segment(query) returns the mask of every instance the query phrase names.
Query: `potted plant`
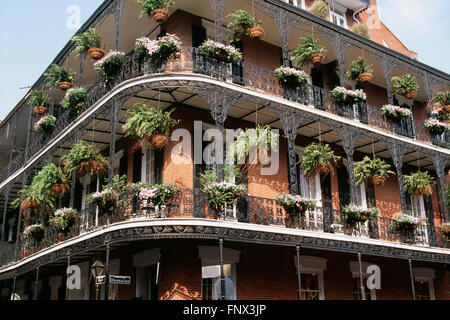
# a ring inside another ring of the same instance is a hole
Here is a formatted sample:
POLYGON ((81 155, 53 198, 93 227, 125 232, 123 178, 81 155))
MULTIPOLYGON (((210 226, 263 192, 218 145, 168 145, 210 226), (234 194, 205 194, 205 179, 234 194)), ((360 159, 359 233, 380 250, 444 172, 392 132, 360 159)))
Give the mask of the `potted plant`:
POLYGON ((63 66, 59 66, 55 64, 52 64, 45 74, 43 75, 49 77, 49 83, 54 86, 57 86, 64 91, 70 89, 74 80, 75 75, 76 73, 72 70, 68 68, 63 66))
POLYGON ((11 206, 18 209, 19 205, 22 211, 26 211, 29 209, 35 209, 39 207, 41 203, 41 195, 40 195, 33 189, 31 185, 28 185, 23 189, 18 192, 18 198, 11 202, 11 206))
POLYGON ((309 177, 317 173, 322 174, 326 176, 330 173, 334 174, 334 167, 341 158, 340 156, 336 156, 328 144, 317 143, 313 143, 306 147, 302 156, 300 164, 304 171, 304 174, 309 177))
POLYGON ((450 91, 442 91, 444 92, 440 92, 435 96, 433 97, 432 102, 434 103, 436 112, 443 111, 447 114, 450 114, 450 91))
POLYGON ((262 38, 264 34, 264 30, 261 25, 261 21, 254 17, 253 17, 244 10, 235 10, 230 14, 226 17, 230 18, 230 22, 227 26, 227 28, 234 31, 233 41, 239 41, 246 36, 249 36, 253 40, 258 40, 262 38))
POLYGON ((97 32, 95 28, 90 28, 88 31, 78 35, 75 35, 72 39, 77 45, 74 51, 79 54, 84 55, 88 54, 92 59, 97 60, 101 59, 105 55, 105 51, 101 47, 101 35, 97 32))
POLYGON ((408 99, 413 99, 416 95, 419 88, 419 87, 415 78, 409 74, 408 74, 401 77, 393 77, 392 80, 393 93, 398 94, 405 96, 408 99))
POLYGON ((165 112, 161 108, 149 107, 144 104, 138 103, 134 105, 134 109, 128 110, 126 123, 122 127, 127 136, 132 136, 142 140, 140 143, 142 145, 148 142, 156 149, 162 149, 169 141, 168 137, 171 129, 173 127, 179 123, 179 121, 172 119, 171 115, 175 109, 165 112))
POLYGON ((173 198, 176 194, 178 194, 180 190, 179 189, 175 184, 156 184, 155 186, 154 184, 155 191, 156 189, 155 194, 153 198, 153 203, 157 206, 164 206, 168 204, 169 200, 173 198))
POLYGON ((41 90, 31 90, 30 95, 29 101, 30 103, 34 108, 34 112, 39 115, 43 115, 47 113, 48 108, 50 99, 48 95, 41 90))
POLYGON ((371 65, 366 64, 363 58, 361 57, 357 57, 359 58, 354 61, 353 61, 350 67, 347 71, 346 74, 349 79, 355 81, 364 82, 368 82, 372 80, 373 76, 373 66, 371 65))
POLYGON ((100 152, 95 146, 85 141, 81 141, 73 146, 69 153, 63 156, 62 159, 66 172, 75 172, 81 176, 88 174, 93 176, 106 174, 108 166, 108 160, 100 152))
POLYGON ((442 133, 450 131, 450 125, 448 125, 445 123, 441 122, 438 120, 434 118, 430 118, 424 121, 424 127, 429 130, 432 134, 441 135, 442 133))
POLYGON ((324 19, 327 19, 329 14, 329 7, 327 3, 325 1, 321 0, 317 0, 316 2, 315 0, 309 9, 309 12, 324 19))
POLYGON ((33 180, 32 185, 39 193, 50 192, 54 195, 62 195, 70 190, 68 183, 68 177, 64 173, 62 169, 53 163, 49 163, 40 170, 36 175, 33 180))
POLYGON ((325 53, 328 51, 319 45, 319 40, 314 40, 309 34, 307 37, 301 38, 297 48, 291 52, 291 60, 295 67, 300 67, 305 66, 309 63, 314 64, 322 63, 325 58, 325 53))
POLYGON ((87 90, 84 88, 80 87, 78 88, 74 88, 67 90, 66 94, 61 103, 61 104, 64 109, 68 109, 74 112, 80 112, 85 105, 86 104, 87 94, 87 90))
POLYGON ((370 36, 368 28, 366 24, 358 23, 360 24, 355 24, 351 29, 351 31, 359 35, 368 39, 370 39, 370 36))
POLYGON ((168 34, 167 35, 157 40, 150 40, 149 38, 143 37, 136 40, 135 47, 135 52, 139 58, 149 57, 153 63, 158 64, 163 64, 172 57, 178 54, 181 50, 181 41, 176 35, 168 34))
POLYGON ((348 104, 346 103, 353 104, 359 102, 365 101, 367 97, 363 90, 362 89, 352 90, 347 89, 343 87, 338 86, 331 91, 330 94, 334 101, 339 105, 348 104))
POLYGON ((370 219, 376 218, 380 210, 376 208, 365 208, 354 204, 350 204, 342 208, 341 215, 341 222, 345 225, 349 227, 353 228, 359 223, 364 223, 370 219))
POLYGON ((51 225, 57 228, 62 232, 60 233, 66 234, 71 231, 71 230, 75 223, 77 218, 77 210, 72 208, 63 208, 55 211, 53 217, 49 220, 50 224, 51 225))
POLYGON ((447 248, 449 248, 450 236, 450 223, 446 222, 447 223, 442 223, 440 227, 441 234, 444 239, 447 243, 447 248))
MULTIPOLYGON (((128 204, 127 199, 124 195, 128 192, 127 177, 126 175, 121 176, 115 175, 111 183, 108 183, 102 187, 102 191, 96 192, 92 194, 88 195, 87 200, 88 204, 98 206, 100 214, 112 213, 118 208, 126 208, 128 204)), ((109 180, 105 179, 106 183, 109 180)))
POLYGON ((24 229, 24 235, 28 236, 26 237, 31 237, 35 243, 37 243, 41 242, 44 236, 45 232, 45 230, 42 224, 34 224, 29 226, 24 229))
POLYGON ((424 219, 421 219, 413 216, 402 214, 404 213, 399 213, 394 216, 393 221, 390 225, 389 227, 389 231, 394 232, 412 232, 420 226, 425 224, 423 223, 425 223, 424 219))
POLYGON ((122 67, 125 55, 123 52, 115 51, 111 51, 100 60, 94 64, 94 68, 98 73, 100 75, 105 78, 105 82, 108 82, 114 79, 119 73, 122 67))
POLYGON ((199 52, 204 55, 222 62, 229 63, 236 63, 243 59, 242 53, 236 48, 230 45, 226 45, 222 43, 211 40, 206 40, 199 48, 199 52))
POLYGON ((281 66, 274 71, 274 74, 278 79, 281 84, 290 87, 297 87, 305 84, 308 83, 309 76, 308 75, 305 71, 287 67, 283 66, 281 66))
POLYGON ((138 4, 142 7, 142 14, 146 14, 152 17, 156 22, 161 23, 167 20, 168 16, 168 11, 171 6, 175 4, 175 2, 171 0, 138 0, 138 4))
POLYGON ((393 105, 384 105, 381 109, 381 113, 386 119, 391 121, 396 122, 402 119, 407 119, 412 118, 412 114, 411 110, 397 106, 393 105))
POLYGON ((450 113, 448 113, 443 109, 442 109, 436 114, 435 114, 437 121, 438 119, 441 123, 442 122, 447 125, 450 125, 450 113))
POLYGON ((373 185, 384 185, 386 181, 390 174, 394 174, 394 172, 390 170, 390 165, 376 156, 372 160, 367 156, 365 156, 362 161, 355 163, 354 173, 356 184, 360 184, 364 182, 369 183, 373 185))
POLYGON ((55 127, 56 125, 56 119, 54 116, 50 115, 47 115, 43 117, 38 121, 36 122, 34 126, 34 130, 39 133, 51 133, 55 127))
POLYGON ((292 218, 297 218, 304 215, 307 210, 314 210, 316 207, 316 201, 304 198, 298 195, 294 195, 282 193, 277 196, 276 203, 284 208, 287 214, 292 218))
POLYGON ((418 171, 407 175, 403 175, 403 184, 405 192, 410 194, 423 195, 431 195, 433 190, 432 191, 432 186, 436 183, 432 177, 428 173, 428 171, 422 172, 424 171, 418 171))

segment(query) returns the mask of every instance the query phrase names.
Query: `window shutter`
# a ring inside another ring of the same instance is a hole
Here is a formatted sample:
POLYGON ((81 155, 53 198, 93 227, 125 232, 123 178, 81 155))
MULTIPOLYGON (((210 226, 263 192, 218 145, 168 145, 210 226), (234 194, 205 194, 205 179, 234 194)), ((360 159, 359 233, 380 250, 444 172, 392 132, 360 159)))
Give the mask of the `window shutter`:
POLYGON ((119 164, 119 175, 121 176, 123 175, 127 175, 128 160, 128 156, 125 156, 121 158, 119 164))
POLYGON ((325 209, 332 210, 332 200, 331 183, 331 179, 330 174, 325 177, 326 178, 321 177, 321 188, 322 200, 323 208, 325 209))
POLYGON ((160 184, 161 184, 163 180, 163 176, 164 156, 164 148, 161 150, 155 150, 155 171, 154 169, 155 175, 155 183, 160 184))
POLYGON ((202 27, 203 26, 192 25, 192 46, 195 47, 199 47, 206 39, 207 38, 206 33, 206 28, 202 27))
POLYGON ((337 168, 338 178, 338 184, 339 194, 340 206, 341 210, 344 206, 350 204, 350 193, 349 176, 347 170, 344 166, 341 166, 337 168))
POLYGON ((141 149, 140 149, 133 153, 133 183, 136 183, 141 181, 142 161, 142 156, 143 154, 141 149))
POLYGON ((373 185, 366 185, 366 195, 367 207, 370 208, 376 208, 376 204, 375 189, 373 185))

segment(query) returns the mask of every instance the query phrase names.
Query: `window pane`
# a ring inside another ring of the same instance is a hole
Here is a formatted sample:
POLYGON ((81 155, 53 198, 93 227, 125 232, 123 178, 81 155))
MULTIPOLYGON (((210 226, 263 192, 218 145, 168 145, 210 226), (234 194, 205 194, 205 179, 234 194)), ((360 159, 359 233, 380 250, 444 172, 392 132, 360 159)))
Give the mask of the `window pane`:
POLYGON ((319 286, 318 275, 306 274, 301 274, 301 286, 302 288, 301 292, 302 300, 319 300, 320 298, 319 292, 320 294, 319 286))
POLYGON ((419 300, 430 300, 430 294, 429 283, 427 282, 419 281, 415 281, 415 289, 416 299, 419 300))

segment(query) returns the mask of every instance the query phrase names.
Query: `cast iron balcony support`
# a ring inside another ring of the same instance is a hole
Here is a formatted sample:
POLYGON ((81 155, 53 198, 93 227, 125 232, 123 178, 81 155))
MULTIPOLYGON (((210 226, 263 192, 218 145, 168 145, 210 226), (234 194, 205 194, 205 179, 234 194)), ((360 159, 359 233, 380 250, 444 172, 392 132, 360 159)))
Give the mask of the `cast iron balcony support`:
MULTIPOLYGON (((70 251, 69 251, 66 258, 67 262, 66 276, 65 289, 66 287, 65 294, 65 300, 69 300, 69 290, 67 286, 67 282, 69 274, 68 275, 68 270, 71 264, 71 258, 70 251)), ((94 280, 95 282, 95 279, 94 280)))
POLYGON ((412 260, 410 259, 408 259, 409 269, 411 285, 413 300, 416 300, 415 288, 414 283, 414 278, 412 266, 412 260))
POLYGON ((220 260, 220 284, 221 296, 220 300, 226 300, 226 294, 224 270, 224 266, 223 247, 223 238, 220 238, 219 240, 220 260))
POLYGON ((386 142, 387 146, 391 153, 393 162, 396 169, 397 176, 400 193, 402 209, 403 213, 407 213, 406 197, 403 184, 402 170, 403 164, 403 156, 406 150, 405 146, 399 142, 395 140, 386 142))
POLYGON ((223 38, 222 27, 222 21, 225 8, 227 1, 228 0, 210 0, 210 4, 213 10, 214 10, 215 20, 215 41, 222 42, 223 38))
MULTIPOLYGON (((75 170, 72 174, 71 185, 70 191, 70 195, 69 204, 72 209, 74 206, 74 202, 75 192, 76 182, 77 176, 75 170)), ((79 139, 80 133, 79 128, 75 129, 72 139, 72 143, 75 144, 77 143, 79 139)))
POLYGON ((300 247, 297 243, 296 247, 296 251, 297 267, 298 288, 298 299, 301 300, 302 300, 301 293, 301 269, 300 252, 300 247))
POLYGON ((106 253, 105 270, 104 268, 105 276, 105 282, 104 287, 105 285, 104 294, 104 300, 108 300, 109 292, 109 268, 110 250, 110 244, 107 240, 106 242, 106 253))
POLYGON ((358 134, 355 132, 353 132, 349 126, 343 126, 335 129, 340 136, 342 140, 343 148, 347 156, 347 166, 349 177, 350 192, 351 202, 357 205, 356 188, 354 173, 354 162, 353 158, 355 146, 355 143, 358 138, 358 134))
POLYGON ((1 232, 1 236, 0 245, 2 245, 4 243, 5 239, 5 228, 7 211, 9 200, 10 186, 9 184, 4 193, 5 201, 3 211, 2 225, 1 232))
POLYGON ((385 55, 384 59, 380 60, 379 62, 380 62, 383 74, 386 80, 386 86, 389 104, 394 104, 392 85, 391 81, 392 79, 392 75, 393 69, 392 60, 389 55, 385 55))
POLYGON ((361 254, 359 251, 358 256, 359 270, 360 282, 360 286, 361 298, 362 300, 366 300, 365 289, 363 281, 362 263, 361 262, 361 254))
POLYGON ((119 118, 120 109, 120 105, 118 101, 114 101, 116 102, 113 102, 112 110, 110 114, 110 140, 109 161, 108 178, 108 182, 111 183, 114 175, 115 159, 116 137, 116 132, 118 124, 119 118))
POLYGON ((14 276, 13 279, 13 285, 11 295, 12 300, 15 300, 16 283, 16 280, 17 276, 14 276))
POLYGON ((29 159, 30 155, 29 152, 29 148, 31 140, 31 135, 33 119, 34 111, 33 107, 30 103, 29 107, 30 111, 29 112, 28 118, 27 133, 25 151, 25 161, 29 159))
POLYGON ((112 11, 113 16, 114 14, 115 19, 116 33, 115 46, 117 51, 120 50, 120 30, 123 13, 123 9, 125 4, 125 0, 118 0, 113 4, 112 11))
POLYGON ((39 282, 39 265, 36 269, 36 273, 35 284, 34 296, 33 300, 38 300, 38 296, 39 282))
POLYGON ((445 175, 445 169, 447 162, 448 164, 448 159, 444 156, 440 154, 437 153, 430 156, 432 160, 438 177, 441 194, 441 198, 443 205, 444 203, 444 208, 445 220, 450 223, 450 214, 448 206, 449 206, 448 200, 446 196, 445 175))

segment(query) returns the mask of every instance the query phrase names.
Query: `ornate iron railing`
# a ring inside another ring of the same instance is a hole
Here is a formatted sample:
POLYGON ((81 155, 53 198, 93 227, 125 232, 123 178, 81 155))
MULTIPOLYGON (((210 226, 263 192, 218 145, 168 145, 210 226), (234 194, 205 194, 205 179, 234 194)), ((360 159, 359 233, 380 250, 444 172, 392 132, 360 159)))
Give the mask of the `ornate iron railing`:
POLYGON ((183 218, 198 218, 246 223, 320 232, 340 234, 354 237, 378 239, 393 242, 427 246, 448 247, 450 243, 441 233, 439 227, 432 231, 430 226, 421 226, 411 232, 399 233, 389 230, 393 220, 385 217, 379 217, 351 228, 342 223, 340 210, 321 208, 307 211, 303 217, 292 218, 272 199, 249 196, 226 208, 217 212, 210 207, 205 196, 200 189, 182 189, 179 194, 170 200, 165 206, 157 207, 138 200, 136 196, 131 194, 127 194, 121 198, 126 201, 127 205, 108 212, 103 212, 95 206, 90 206, 80 211, 70 231, 65 233, 53 226, 48 226, 42 240, 36 241, 24 234, 19 241, 1 250, 0 255, 0 265, 4 266, 16 262, 57 244, 79 236, 117 223, 129 221, 148 221, 183 218))
MULTIPOLYGON (((371 106, 361 103, 353 105, 339 106, 334 103, 329 91, 309 84, 295 90, 289 89, 281 86, 272 71, 244 62, 237 64, 225 63, 200 55, 197 48, 183 47, 181 53, 174 59, 163 65, 154 65, 148 60, 142 59, 133 54, 126 56, 122 70, 112 83, 105 85, 101 79, 88 89, 87 101, 80 113, 81 114, 93 105, 116 85, 126 80, 138 77, 147 74, 154 74, 166 72, 188 72, 204 74, 222 81, 226 81, 247 87, 253 90, 277 96, 322 110, 397 134, 403 135, 424 142, 429 142, 444 147, 449 147, 450 141, 450 133, 432 137, 424 127, 422 122, 412 120, 395 123, 388 122, 381 114, 380 108, 371 106)), ((65 110, 55 104, 54 113, 58 120, 57 125, 51 134, 43 135, 33 139, 28 148, 18 155, 4 168, 0 170, 0 181, 4 180, 11 174, 15 172, 79 116, 69 110, 65 110)))

